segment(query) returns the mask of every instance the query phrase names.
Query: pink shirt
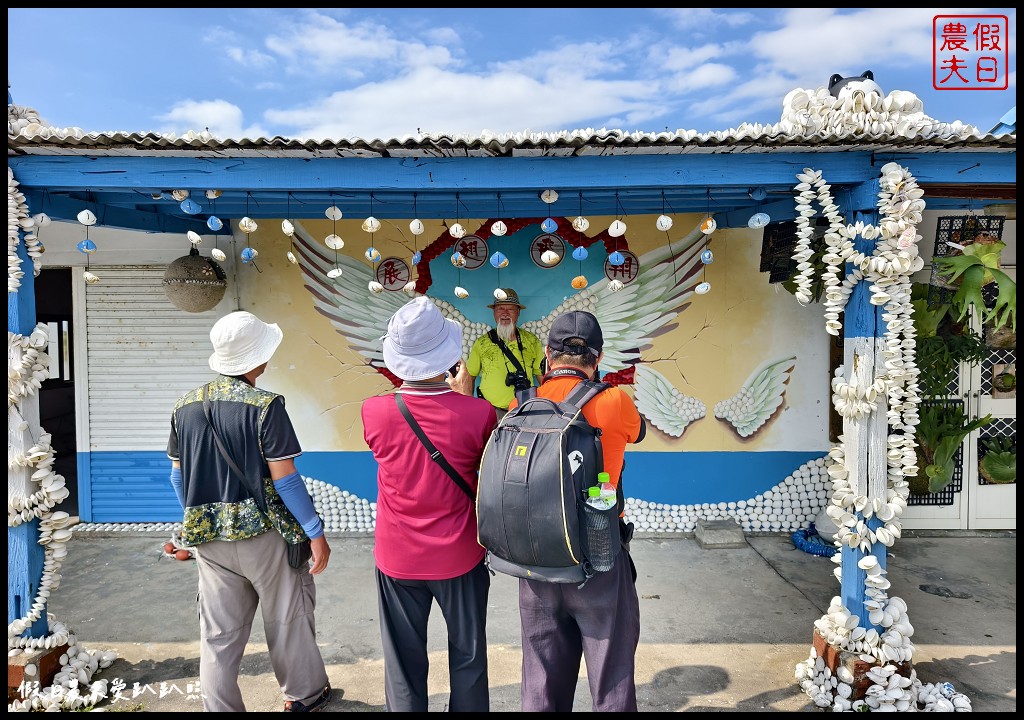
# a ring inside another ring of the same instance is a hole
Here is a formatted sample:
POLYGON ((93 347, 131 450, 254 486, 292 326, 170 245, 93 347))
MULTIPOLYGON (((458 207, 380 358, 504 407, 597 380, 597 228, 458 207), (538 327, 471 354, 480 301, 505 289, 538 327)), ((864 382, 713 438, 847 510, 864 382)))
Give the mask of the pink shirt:
MULTIPOLYGON (((386 575, 400 579, 450 579, 466 573, 482 561, 484 550, 477 541, 475 505, 440 465, 433 461, 402 415, 392 394, 367 399, 362 406, 364 437, 378 464, 378 489, 374 555, 377 567, 386 575)), ((482 452, 496 423, 495 409, 488 401, 447 390, 402 390, 407 406, 427 437, 475 492, 482 452)))

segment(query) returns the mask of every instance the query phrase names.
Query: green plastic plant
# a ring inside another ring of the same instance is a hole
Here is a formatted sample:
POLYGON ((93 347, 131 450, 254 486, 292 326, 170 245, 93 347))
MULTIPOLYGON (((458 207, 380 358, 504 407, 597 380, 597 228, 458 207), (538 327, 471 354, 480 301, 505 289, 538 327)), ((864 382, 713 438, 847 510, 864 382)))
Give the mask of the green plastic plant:
POLYGON ((1003 436, 982 439, 982 443, 986 451, 979 465, 979 472, 988 482, 998 484, 1008 484, 1015 483, 1016 477, 1016 445, 1015 438, 1003 436))
MULTIPOLYGON (((952 302, 958 313, 957 320, 962 321, 968 314, 972 305, 978 310, 984 324, 992 324, 995 330, 1008 325, 1015 331, 1016 327, 1016 309, 1015 304, 1016 290, 1015 281, 999 269, 1002 250, 1006 247, 1005 243, 993 239, 977 240, 963 246, 962 254, 933 258, 938 274, 950 284, 958 286, 952 302), (992 310, 986 309, 981 287, 994 280, 998 286, 998 295, 992 310)), ((988 238, 992 236, 978 236, 988 238)))
POLYGON ((931 287, 924 283, 913 283, 911 297, 914 310, 913 318, 916 334, 916 361, 920 371, 919 382, 922 394, 926 397, 948 395, 947 389, 956 377, 961 363, 978 364, 987 356, 983 337, 952 317, 950 305, 945 303, 929 304, 928 300, 931 287))
POLYGON ((969 421, 961 405, 957 403, 947 405, 939 403, 925 404, 921 406, 917 433, 919 470, 917 476, 910 478, 910 491, 917 494, 935 493, 944 489, 952 480, 955 468, 955 457, 965 437, 972 432, 992 422, 992 414, 969 421))

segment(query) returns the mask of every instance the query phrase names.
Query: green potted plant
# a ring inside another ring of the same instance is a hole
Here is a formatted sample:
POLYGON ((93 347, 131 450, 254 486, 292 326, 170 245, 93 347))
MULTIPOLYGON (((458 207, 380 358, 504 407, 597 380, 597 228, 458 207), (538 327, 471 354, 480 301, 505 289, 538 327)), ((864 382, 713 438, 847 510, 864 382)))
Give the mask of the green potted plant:
POLYGON ((960 253, 941 257, 933 257, 933 263, 940 278, 957 290, 951 302, 960 321, 967 317, 973 304, 980 314, 983 324, 995 330, 1008 326, 1015 332, 1016 325, 1015 290, 1015 281, 1001 270, 1001 254, 1006 245, 993 235, 982 231, 964 245, 950 243, 960 253), (994 281, 998 286, 998 294, 992 309, 987 309, 982 294, 982 286, 994 281))
POLYGON ((916 361, 920 371, 919 382, 922 396, 935 397, 947 395, 949 386, 956 378, 961 363, 978 364, 985 358, 987 352, 982 336, 968 328, 964 322, 953 317, 951 304, 941 302, 929 304, 930 286, 924 283, 913 283, 911 297, 914 309, 913 318, 916 334, 916 361))
POLYGON ((1016 445, 1015 438, 1003 436, 982 439, 982 444, 986 451, 979 465, 979 472, 989 483, 1000 484, 1014 484, 1016 479, 1016 445))
POLYGON ((940 492, 951 482, 954 474, 956 454, 967 435, 993 421, 991 414, 969 421, 960 403, 926 403, 921 406, 916 435, 918 446, 917 450, 919 471, 916 476, 909 479, 910 491, 915 494, 924 494, 940 492))

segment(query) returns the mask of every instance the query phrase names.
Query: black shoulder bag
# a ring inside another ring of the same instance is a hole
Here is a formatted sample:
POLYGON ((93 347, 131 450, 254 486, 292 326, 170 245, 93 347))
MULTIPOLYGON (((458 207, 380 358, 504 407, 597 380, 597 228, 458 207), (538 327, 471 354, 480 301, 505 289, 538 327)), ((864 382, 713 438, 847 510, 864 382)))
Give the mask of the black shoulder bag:
MULTIPOLYGON (((210 385, 206 386, 203 402, 205 415, 211 429, 219 452, 230 468, 242 482, 243 486, 247 486, 247 480, 245 475, 229 455, 213 422, 209 403, 210 385)), ((312 555, 310 541, 308 537, 302 541, 294 544, 286 542, 289 566, 296 569, 307 567, 312 555)))
POLYGON ((430 454, 431 459, 439 464, 475 505, 475 494, 470 487, 457 471, 453 468, 440 451, 430 441, 413 417, 400 393, 396 393, 395 398, 400 411, 418 438, 430 454))

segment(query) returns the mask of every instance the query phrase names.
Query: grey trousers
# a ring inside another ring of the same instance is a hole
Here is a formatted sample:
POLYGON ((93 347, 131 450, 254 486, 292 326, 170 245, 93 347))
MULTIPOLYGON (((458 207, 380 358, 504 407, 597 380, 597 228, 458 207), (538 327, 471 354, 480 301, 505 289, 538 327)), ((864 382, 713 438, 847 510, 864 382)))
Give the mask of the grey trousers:
POLYGON ((242 712, 246 710, 238 683, 239 668, 257 607, 261 609, 270 660, 285 699, 310 704, 321 694, 328 682, 326 670, 316 639, 314 619, 315 589, 313 577, 305 569, 295 570, 288 565, 285 541, 278 532, 272 530, 259 536, 239 541, 212 541, 195 547, 198 571, 198 604, 201 630, 200 679, 205 712, 242 712))

